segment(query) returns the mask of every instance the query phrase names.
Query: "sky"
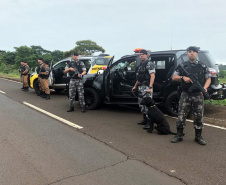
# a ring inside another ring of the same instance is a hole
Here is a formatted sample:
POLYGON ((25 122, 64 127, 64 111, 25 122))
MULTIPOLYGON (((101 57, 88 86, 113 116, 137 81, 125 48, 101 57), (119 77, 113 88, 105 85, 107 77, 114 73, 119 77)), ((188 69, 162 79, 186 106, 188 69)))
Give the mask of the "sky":
POLYGON ((226 5, 226 0, 192 0, 188 1, 182 0, 116 0, 112 1, 104 0, 0 0, 0 50, 10 51, 14 51, 14 47, 24 46, 39 45, 48 50, 52 51, 57 50, 66 51, 70 50, 76 46, 75 42, 82 40, 92 40, 105 49, 107 54, 114 55, 116 59, 128 54, 132 54, 135 48, 142 48, 157 51, 175 49, 185 49, 189 46, 198 46, 203 50, 208 50, 215 59, 218 64, 226 64, 226 13, 225 9, 226 5))

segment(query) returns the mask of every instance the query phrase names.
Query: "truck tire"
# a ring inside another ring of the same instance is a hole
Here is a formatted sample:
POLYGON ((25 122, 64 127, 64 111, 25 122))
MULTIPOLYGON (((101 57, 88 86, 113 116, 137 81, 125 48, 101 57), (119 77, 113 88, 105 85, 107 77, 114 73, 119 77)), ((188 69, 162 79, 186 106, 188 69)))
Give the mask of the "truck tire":
POLYGON ((37 95, 40 91, 39 88, 39 81, 37 80, 35 80, 33 87, 37 95))
POLYGON ((169 115, 176 117, 178 116, 178 115, 179 99, 177 91, 173 91, 175 92, 170 93, 166 99, 165 105, 166 107, 166 109, 169 115))
POLYGON ((90 88, 85 88, 84 93, 85 102, 88 110, 90 110, 98 108, 98 107, 100 104, 100 98, 98 94, 94 89, 90 88))

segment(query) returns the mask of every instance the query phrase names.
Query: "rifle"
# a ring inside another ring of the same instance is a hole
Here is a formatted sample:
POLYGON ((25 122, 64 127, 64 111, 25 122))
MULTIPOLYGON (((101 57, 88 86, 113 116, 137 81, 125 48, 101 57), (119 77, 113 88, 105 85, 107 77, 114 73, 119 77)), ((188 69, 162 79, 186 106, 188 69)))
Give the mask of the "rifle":
POLYGON ((212 103, 208 92, 206 92, 204 88, 202 86, 198 81, 198 79, 196 75, 190 73, 184 68, 182 64, 179 64, 178 68, 179 66, 188 78, 189 77, 192 81, 193 82, 192 85, 188 90, 188 92, 190 92, 191 94, 192 90, 193 90, 198 88, 202 93, 206 99, 207 99, 211 102, 209 103, 212 103))

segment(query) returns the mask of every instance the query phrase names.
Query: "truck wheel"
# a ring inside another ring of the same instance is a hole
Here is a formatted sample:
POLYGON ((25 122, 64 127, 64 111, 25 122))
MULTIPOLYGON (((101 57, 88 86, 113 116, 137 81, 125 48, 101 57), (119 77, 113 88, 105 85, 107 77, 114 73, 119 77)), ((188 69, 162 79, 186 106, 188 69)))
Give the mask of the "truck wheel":
POLYGON ((94 89, 90 88, 85 88, 84 95, 86 105, 88 110, 94 109, 98 108, 98 107, 100 104, 100 98, 98 94, 94 89))
POLYGON ((39 87, 39 83, 37 79, 36 81, 35 81, 33 86, 36 93, 37 94, 40 92, 39 87))
POLYGON ((167 110, 168 114, 172 116, 177 117, 178 115, 179 99, 177 91, 172 92, 171 95, 170 93, 166 99, 165 105, 167 110))

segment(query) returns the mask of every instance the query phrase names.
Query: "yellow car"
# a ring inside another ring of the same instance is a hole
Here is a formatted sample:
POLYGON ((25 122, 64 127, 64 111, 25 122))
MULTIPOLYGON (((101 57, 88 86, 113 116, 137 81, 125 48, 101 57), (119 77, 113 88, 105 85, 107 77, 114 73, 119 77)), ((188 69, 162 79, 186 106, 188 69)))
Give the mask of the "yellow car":
MULTIPOLYGON (((70 57, 60 61, 53 65, 51 63, 51 70, 49 78, 49 87, 50 89, 54 89, 56 91, 61 91, 65 89, 66 87, 66 85, 64 79, 63 80, 64 75, 64 71, 66 66, 69 61, 71 61, 71 57, 70 57)), ((87 70, 87 74, 95 74, 101 69, 105 69, 107 66, 109 62, 112 57, 106 54, 101 54, 98 56, 79 56, 79 60, 84 62, 84 63, 86 66, 87 70)), ((38 94, 39 90, 38 76, 37 72, 35 72, 28 76, 28 81, 30 88, 33 88, 38 94)))

